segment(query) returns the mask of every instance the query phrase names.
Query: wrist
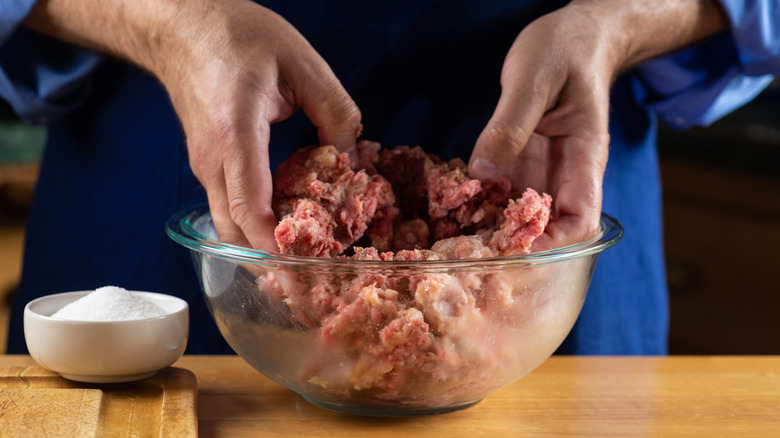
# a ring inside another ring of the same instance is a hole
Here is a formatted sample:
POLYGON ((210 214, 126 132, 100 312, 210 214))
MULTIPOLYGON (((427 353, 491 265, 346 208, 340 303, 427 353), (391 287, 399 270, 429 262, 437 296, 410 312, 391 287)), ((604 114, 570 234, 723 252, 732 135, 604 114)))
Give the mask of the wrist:
POLYGON ((692 45, 726 28, 727 20, 724 12, 716 0, 574 0, 568 6, 579 9, 600 24, 607 34, 614 64, 617 72, 623 71, 646 60, 692 45))
POLYGON ((95 2, 64 0, 39 0, 23 23, 27 27, 41 33, 69 43, 111 55, 129 62, 157 75, 160 69, 161 60, 176 52, 170 47, 171 36, 180 30, 173 27, 179 13, 177 1, 108 0, 95 2))

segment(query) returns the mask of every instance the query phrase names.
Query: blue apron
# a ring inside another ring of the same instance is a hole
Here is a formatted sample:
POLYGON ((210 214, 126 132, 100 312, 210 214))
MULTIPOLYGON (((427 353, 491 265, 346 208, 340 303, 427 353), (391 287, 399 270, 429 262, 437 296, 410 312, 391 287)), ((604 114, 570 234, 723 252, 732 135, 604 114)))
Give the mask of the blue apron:
MULTIPOLYGON (((93 73, 87 98, 74 110, 49 124, 49 135, 28 226, 23 273, 13 305, 8 353, 23 353, 22 309, 27 302, 40 295, 112 285, 171 294, 187 299, 191 307, 191 331, 187 354, 230 353, 205 305, 188 252, 165 236, 164 223, 173 212, 206 201, 205 192, 190 171, 183 135, 164 90, 153 77, 118 61, 106 59, 93 73)), ((506 52, 521 29, 532 20, 565 4, 561 1, 500 2, 487 8, 480 2, 407 1, 395 2, 322 2, 280 1, 263 3, 287 18, 328 62, 361 109, 365 128, 363 137, 391 144, 420 145, 443 156, 468 158, 475 141, 495 107, 500 92, 499 75, 506 52)), ((660 182, 655 143, 656 119, 634 99, 629 77, 619 77, 612 90, 610 159, 605 173, 603 210, 619 219, 627 229, 623 241, 600 256, 580 319, 558 352, 581 354, 665 354, 668 320, 662 243, 660 182)), ((297 148, 316 142, 316 132, 301 112, 272 127, 270 148, 274 166, 297 148)))

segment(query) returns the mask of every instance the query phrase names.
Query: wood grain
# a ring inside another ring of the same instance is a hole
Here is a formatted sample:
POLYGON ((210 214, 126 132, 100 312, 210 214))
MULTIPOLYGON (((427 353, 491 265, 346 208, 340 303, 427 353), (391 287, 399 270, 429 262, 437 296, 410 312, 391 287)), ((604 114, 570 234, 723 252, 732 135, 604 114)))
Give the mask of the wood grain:
POLYGON ((80 437, 85 436, 134 437, 143 436, 180 437, 197 436, 197 388, 195 376, 189 371, 179 368, 169 368, 161 371, 151 378, 136 382, 116 384, 92 384, 69 381, 42 367, 32 364, 27 356, 4 356, 0 364, 0 435, 25 437, 46 436, 80 437))
MULTIPOLYGON (((174 366, 189 370, 198 378, 197 427, 199 435, 205 437, 326 437, 482 437, 780 437, 780 356, 666 357, 582 357, 554 356, 522 380, 494 393, 472 408, 443 415, 409 418, 360 417, 332 412, 311 405, 300 396, 263 376, 236 356, 184 356, 174 366)), ((0 371, 7 375, 14 365, 17 373, 32 363, 28 356, 0 356, 0 371)), ((154 425, 141 421, 136 431, 141 436, 156 435, 154 425)), ((176 428, 163 436, 187 436, 176 428)), ((127 396, 139 397, 135 387, 127 396)), ((175 418, 175 410, 163 410, 175 418)), ((176 395, 166 387, 164 392, 176 395)))
POLYGON ((97 436, 100 426, 103 403, 103 392, 93 389, 49 389, 8 388, 0 390, 0 435, 7 437, 18 437, 23 438, 40 436, 53 437, 78 437, 97 436))
POLYGON ((266 378, 236 357, 183 357, 176 365, 192 370, 199 381, 199 429, 201 436, 264 437, 306 436, 373 437, 568 437, 780 437, 780 357, 553 357, 525 378, 491 395, 472 408, 443 415, 413 418, 377 418, 353 416, 331 412, 311 405, 301 397, 266 378))

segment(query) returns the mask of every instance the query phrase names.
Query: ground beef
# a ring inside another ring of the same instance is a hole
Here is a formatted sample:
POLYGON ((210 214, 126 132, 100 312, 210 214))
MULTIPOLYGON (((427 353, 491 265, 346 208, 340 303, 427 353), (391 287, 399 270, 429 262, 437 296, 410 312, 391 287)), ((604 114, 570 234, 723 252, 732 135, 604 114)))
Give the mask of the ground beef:
POLYGON ((530 187, 521 195, 505 177, 495 181, 481 181, 468 177, 465 163, 457 158, 447 163, 417 147, 402 146, 382 150, 377 142, 360 141, 353 152, 354 162, 347 153, 338 154, 334 146, 310 147, 299 151, 279 166, 274 175, 274 211, 281 220, 275 232, 281 253, 319 257, 332 257, 351 254, 353 245, 372 246, 383 252, 430 248, 435 242, 463 235, 481 235, 497 255, 510 255, 529 251, 533 240, 543 232, 548 221, 552 198, 546 194, 540 195, 530 187))
MULTIPOLYGON (((480 181, 469 177, 463 160, 443 161, 417 147, 380 148, 378 143, 361 141, 351 153, 338 154, 333 146, 311 147, 298 151, 275 171, 273 207, 280 220, 275 234, 281 251, 287 254, 383 262, 465 259, 506 256, 530 252, 534 239, 543 233, 549 219, 552 199, 529 188, 520 193, 505 177, 497 181, 480 181)), ((486 343, 479 337, 495 329, 491 316, 526 308, 514 303, 521 278, 476 270, 468 272, 415 273, 372 270, 365 272, 266 273, 257 279, 262 290, 270 291, 289 308, 297 323, 312 331, 327 348, 300 372, 300 380, 316 393, 367 403, 430 403, 428 391, 435 391, 438 403, 445 403, 477 387, 491 389, 490 375, 511 353, 497 348, 503 341, 486 343), (342 354, 338 361, 327 360, 335 354, 342 354)))
MULTIPOLYGON (((388 181, 379 175, 368 175, 364 169, 355 170, 347 154, 338 154, 334 146, 303 148, 280 165, 274 175, 273 209, 281 220, 275 231, 277 243, 282 253, 319 257, 336 256, 349 247, 367 232, 369 225, 376 217, 380 226, 384 217, 394 218, 393 212, 395 199, 388 181), (310 230, 307 224, 312 224, 315 228, 310 230)), ((388 239, 383 233, 378 233, 377 240, 388 239)))

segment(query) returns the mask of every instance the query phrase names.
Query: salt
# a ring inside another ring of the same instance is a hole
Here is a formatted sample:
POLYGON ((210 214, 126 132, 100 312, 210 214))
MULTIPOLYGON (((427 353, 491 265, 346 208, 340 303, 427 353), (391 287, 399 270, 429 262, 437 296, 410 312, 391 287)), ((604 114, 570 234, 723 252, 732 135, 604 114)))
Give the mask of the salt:
POLYGON ((166 312, 162 307, 128 291, 124 288, 112 286, 106 286, 97 289, 81 298, 68 304, 53 314, 52 318, 87 321, 115 321, 141 319, 163 316, 166 312))

